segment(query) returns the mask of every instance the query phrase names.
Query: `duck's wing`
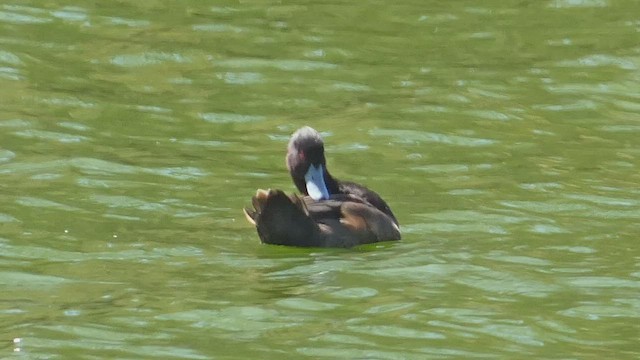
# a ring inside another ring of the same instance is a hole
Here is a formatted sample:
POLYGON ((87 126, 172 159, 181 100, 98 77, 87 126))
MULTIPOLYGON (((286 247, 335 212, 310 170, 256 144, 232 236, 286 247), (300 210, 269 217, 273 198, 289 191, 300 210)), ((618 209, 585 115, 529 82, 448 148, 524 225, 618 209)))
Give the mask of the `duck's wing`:
POLYGON ((302 198, 309 215, 315 222, 319 224, 322 232, 341 239, 340 241, 354 245, 389 240, 399 240, 401 237, 399 228, 394 219, 366 201, 356 196, 349 194, 333 195, 330 200, 315 201, 307 197, 302 198))
POLYGON ((387 215, 391 218, 396 225, 398 225, 397 219, 388 204, 375 192, 362 185, 352 182, 340 181, 338 191, 342 194, 348 195, 363 200, 387 215))
POLYGON ((361 243, 369 243, 381 241, 396 240, 401 240, 400 229, 392 217, 386 214, 370 204, 351 201, 347 201, 342 204, 341 209, 342 216, 340 220, 342 224, 350 229, 354 233, 360 234, 359 236, 368 239, 361 243))
POLYGON ((260 238, 263 243, 294 246, 313 247, 348 247, 380 241, 400 239, 400 232, 393 219, 362 199, 349 195, 340 195, 327 200, 316 201, 308 197, 300 197, 296 195, 288 196, 280 190, 258 190, 252 201, 254 209, 245 208, 244 212, 249 222, 256 226, 260 238))
POLYGON ((256 226, 259 237, 263 243, 296 246, 322 246, 322 236, 320 228, 309 215, 304 203, 297 195, 287 196, 282 190, 258 190, 252 201, 254 209, 245 208, 244 212, 248 221, 256 226))

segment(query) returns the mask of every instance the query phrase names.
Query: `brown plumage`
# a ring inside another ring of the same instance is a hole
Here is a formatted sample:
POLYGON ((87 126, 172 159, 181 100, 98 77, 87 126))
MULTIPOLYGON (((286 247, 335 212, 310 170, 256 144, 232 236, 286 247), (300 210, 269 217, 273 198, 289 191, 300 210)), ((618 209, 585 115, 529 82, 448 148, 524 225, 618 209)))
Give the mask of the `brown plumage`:
POLYGON ((252 201, 254 209, 243 209, 248 221, 255 225, 261 241, 270 244, 310 247, 347 247, 387 240, 397 240, 401 238, 398 226, 384 213, 359 198, 348 196, 340 196, 327 200, 316 201, 307 196, 287 195, 282 190, 258 190, 252 201))
POLYGON ((303 127, 293 134, 288 146, 287 165, 294 183, 304 195, 287 195, 281 190, 259 190, 252 198, 253 209, 245 208, 244 212, 248 221, 256 226, 259 237, 263 243, 295 246, 318 247, 351 247, 357 245, 389 240, 399 240, 401 236, 397 220, 388 205, 378 194, 359 184, 339 181, 331 176, 327 170, 324 152, 324 144, 319 134, 310 127, 303 127))

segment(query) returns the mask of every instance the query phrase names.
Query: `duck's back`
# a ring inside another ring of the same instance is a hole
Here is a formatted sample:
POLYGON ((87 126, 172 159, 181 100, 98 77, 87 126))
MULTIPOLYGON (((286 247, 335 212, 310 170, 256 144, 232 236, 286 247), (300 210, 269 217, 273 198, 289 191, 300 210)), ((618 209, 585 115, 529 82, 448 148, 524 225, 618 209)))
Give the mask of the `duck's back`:
POLYGON ((375 192, 369 189, 362 185, 353 182, 341 181, 338 184, 338 193, 346 195, 351 195, 361 199, 370 204, 387 215, 390 216, 395 224, 398 225, 398 221, 390 208, 386 202, 375 192))

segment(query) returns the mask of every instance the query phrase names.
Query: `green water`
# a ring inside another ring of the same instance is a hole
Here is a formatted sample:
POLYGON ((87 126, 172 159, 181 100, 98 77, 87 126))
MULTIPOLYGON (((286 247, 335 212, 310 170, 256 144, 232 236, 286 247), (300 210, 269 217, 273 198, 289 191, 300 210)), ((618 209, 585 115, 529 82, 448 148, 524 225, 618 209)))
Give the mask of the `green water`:
POLYGON ((466 1, 192 1, 129 1, 107 2, 5 0, 0 6, 0 337, 0 358, 49 359, 149 358, 162 359, 637 359, 640 355, 640 140, 640 2, 629 0, 466 1), (329 165, 336 177, 361 182, 383 195, 402 224, 403 240, 348 250, 288 248, 262 245, 240 211, 258 187, 295 191, 283 164, 287 137, 301 125, 311 125, 325 134, 329 165))

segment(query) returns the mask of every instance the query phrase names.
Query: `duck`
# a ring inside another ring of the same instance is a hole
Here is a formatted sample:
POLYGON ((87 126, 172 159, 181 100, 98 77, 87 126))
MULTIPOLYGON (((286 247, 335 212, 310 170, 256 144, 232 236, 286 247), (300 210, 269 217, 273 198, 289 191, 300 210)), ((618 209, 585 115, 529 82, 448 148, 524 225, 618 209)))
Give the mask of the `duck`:
POLYGON ((401 236, 398 220, 387 203, 377 193, 358 183, 339 180, 332 176, 327 167, 323 139, 319 132, 307 125, 293 132, 287 147, 286 165, 294 184, 301 194, 287 194, 279 189, 258 189, 252 199, 252 208, 246 206, 243 210, 245 217, 256 229, 261 242, 267 244, 306 247, 337 247, 346 248, 383 241, 400 240, 401 236))

